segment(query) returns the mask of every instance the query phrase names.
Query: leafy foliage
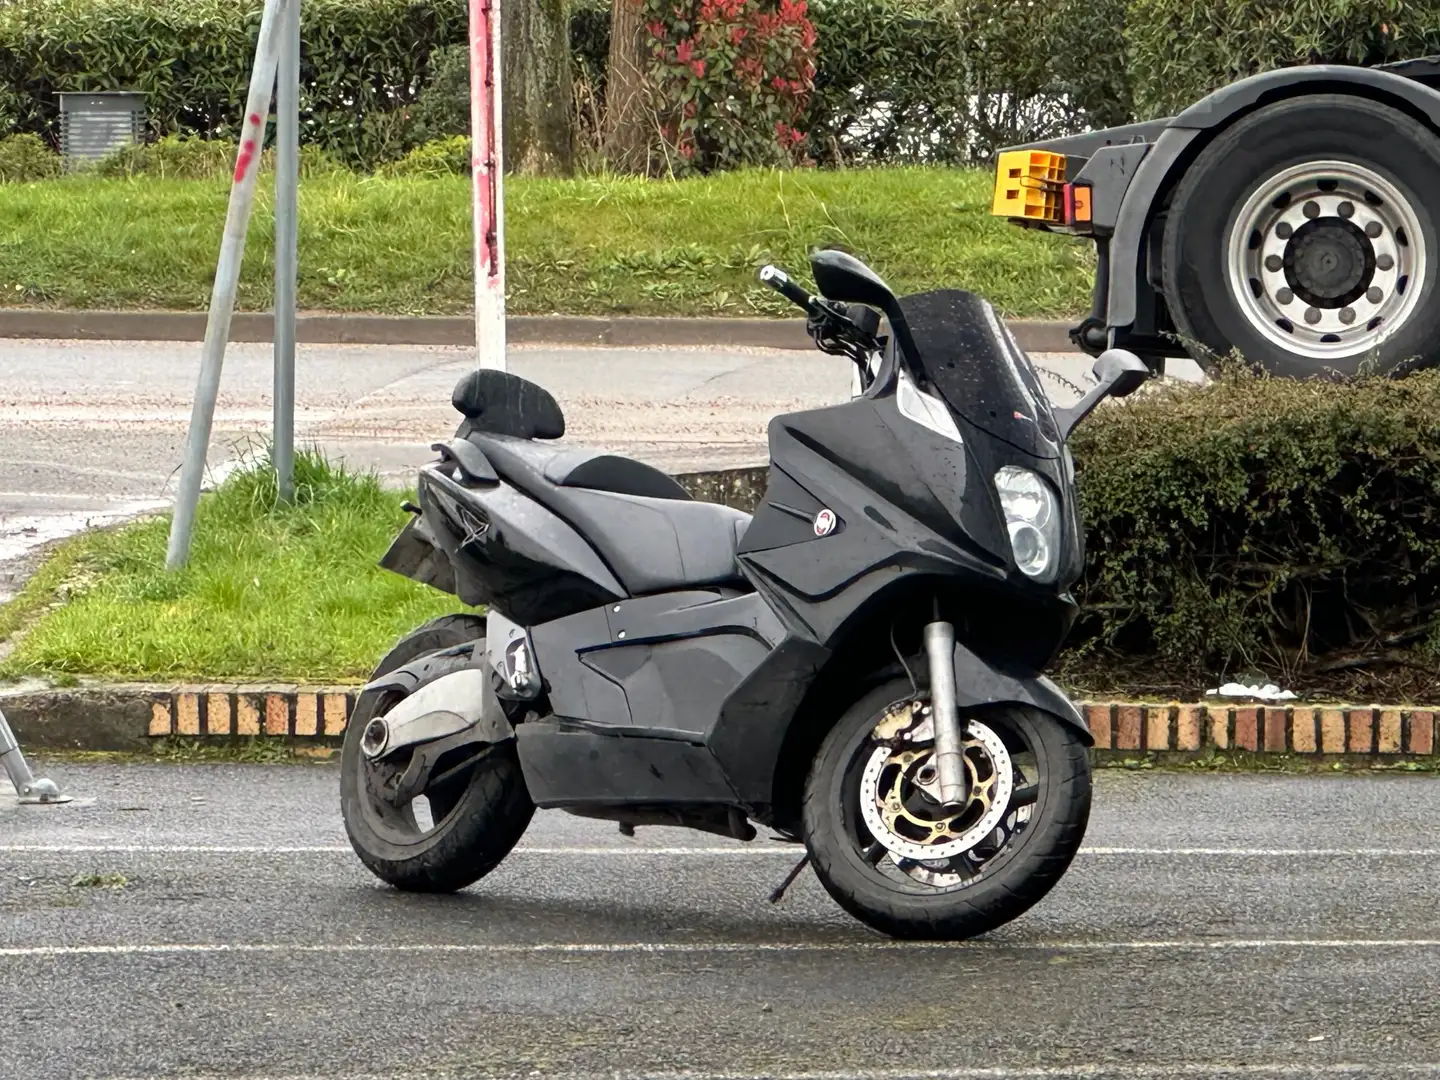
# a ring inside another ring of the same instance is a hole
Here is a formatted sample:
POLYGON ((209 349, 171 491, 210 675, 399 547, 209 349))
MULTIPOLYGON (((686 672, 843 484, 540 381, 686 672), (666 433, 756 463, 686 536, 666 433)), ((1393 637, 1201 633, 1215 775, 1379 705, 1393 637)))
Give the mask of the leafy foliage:
POLYGON ((468 136, 460 135, 432 141, 415 148, 403 158, 384 167, 383 174, 389 176, 426 176, 469 175, 471 168, 471 140, 468 136))
POLYGON ((1136 112, 1145 117, 1172 115, 1210 91, 1239 78, 1285 66, 1311 63, 1376 64, 1440 51, 1440 4, 1433 0, 1294 0, 1281 4, 1260 0, 1130 0, 1126 26, 1130 77, 1134 86, 1136 112))
MULTIPOLYGON (((109 178, 128 178, 142 176, 176 180, 229 179, 233 173, 236 149, 232 142, 171 135, 149 143, 138 143, 123 147, 100 161, 96 167, 98 175, 109 178)), ((302 176, 315 176, 344 171, 344 167, 315 145, 301 145, 300 166, 302 176)), ((260 166, 263 173, 274 169, 275 152, 271 148, 263 153, 260 166)))
POLYGON ((40 137, 30 134, 19 134, 0 139, 0 183, 22 183, 39 181, 54 178, 62 172, 61 158, 40 137))
POLYGON ((1210 675, 1260 670, 1288 678, 1374 664, 1418 664, 1436 679, 1435 647, 1440 645, 1440 372, 1396 380, 1369 378, 1349 383, 1278 380, 1233 371, 1205 388, 1163 389, 1104 407, 1072 439, 1089 551, 1081 596, 1084 614, 1072 642, 1072 666, 1103 652, 1146 661, 1175 674, 1210 675))
MULTIPOLYGON (((261 0, 17 0, 0 8, 0 118, 19 131, 53 136, 58 122, 56 92, 124 89, 146 92, 148 123, 153 134, 188 133, 206 137, 226 137, 234 132, 244 105, 262 8, 261 0)), ((407 112, 428 80, 431 52, 466 40, 465 0, 309 0, 303 5, 301 121, 305 139, 350 164, 368 167, 403 155, 415 142, 407 112)))
POLYGON ((653 63, 661 139, 672 171, 709 171, 715 168, 789 164, 804 158, 805 133, 798 127, 814 85, 816 32, 803 0, 643 0, 643 16, 653 63))
POLYGON ((1042 4, 1019 0, 814 0, 813 11, 819 38, 818 74, 807 120, 813 154, 826 163, 971 162, 986 160, 999 147, 1126 121, 1130 108, 1120 31, 1126 0, 1063 0, 1042 4))

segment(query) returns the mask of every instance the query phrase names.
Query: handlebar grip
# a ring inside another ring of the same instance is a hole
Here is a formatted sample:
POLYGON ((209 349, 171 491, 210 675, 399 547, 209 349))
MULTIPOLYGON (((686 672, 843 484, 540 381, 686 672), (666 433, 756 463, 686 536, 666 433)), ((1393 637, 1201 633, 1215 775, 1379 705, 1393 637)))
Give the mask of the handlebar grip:
POLYGON ((784 271, 772 265, 768 265, 761 269, 759 276, 761 282, 767 285, 804 310, 810 311, 814 297, 802 288, 794 283, 784 271))

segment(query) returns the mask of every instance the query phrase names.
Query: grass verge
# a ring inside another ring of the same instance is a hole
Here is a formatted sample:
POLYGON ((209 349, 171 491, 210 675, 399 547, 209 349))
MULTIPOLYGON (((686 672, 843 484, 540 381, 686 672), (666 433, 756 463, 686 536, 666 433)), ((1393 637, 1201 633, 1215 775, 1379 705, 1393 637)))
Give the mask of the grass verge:
MULTIPOLYGON (((506 189, 507 284, 513 314, 780 315, 794 312, 754 278, 758 267, 769 260, 804 271, 806 252, 816 246, 842 245, 864 258, 902 292, 951 285, 978 291, 1011 317, 1067 316, 1088 309, 1093 252, 1089 245, 1014 227, 989 215, 992 179, 987 172, 914 168, 858 171, 740 172, 678 182, 606 177, 565 180, 509 178, 506 189)), ((204 309, 208 303, 229 192, 229 180, 109 179, 83 175, 5 187, 0 203, 0 305, 88 309, 204 309)), ((473 303, 469 180, 463 177, 382 178, 342 173, 307 177, 301 184, 299 301, 302 309, 417 314, 463 314, 473 303)), ((273 302, 273 197, 262 183, 238 295, 241 310, 267 311, 273 302)))
POLYGON ((397 638, 431 617, 459 609, 459 601, 378 568, 376 563, 405 520, 401 494, 383 489, 375 477, 348 473, 311 454, 301 454, 296 465, 297 496, 293 505, 278 505, 273 472, 264 459, 235 474, 201 502, 189 565, 174 574, 164 569, 169 517, 154 518, 114 529, 83 534, 63 543, 11 603, 0 608, 0 640, 15 638, 13 651, 0 664, 0 679, 33 676, 62 680, 78 675, 125 680, 215 679, 220 678, 326 682, 363 679, 397 638))

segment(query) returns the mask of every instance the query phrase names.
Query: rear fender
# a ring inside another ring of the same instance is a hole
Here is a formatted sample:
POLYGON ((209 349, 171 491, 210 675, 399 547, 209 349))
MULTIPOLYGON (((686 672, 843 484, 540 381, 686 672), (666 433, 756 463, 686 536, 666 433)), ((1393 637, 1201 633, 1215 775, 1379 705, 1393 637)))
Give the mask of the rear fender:
POLYGON ((416 516, 404 528, 378 563, 381 567, 451 595, 456 595, 455 573, 448 554, 442 550, 422 516, 416 516))

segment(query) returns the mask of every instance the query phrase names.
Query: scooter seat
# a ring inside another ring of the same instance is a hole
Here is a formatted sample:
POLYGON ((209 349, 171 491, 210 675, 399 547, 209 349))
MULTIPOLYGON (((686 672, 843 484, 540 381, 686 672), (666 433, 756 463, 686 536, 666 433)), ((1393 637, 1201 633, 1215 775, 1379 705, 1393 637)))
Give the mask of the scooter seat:
POLYGON ((543 445, 509 436, 472 432, 466 437, 483 451, 501 479, 529 495, 581 533, 596 550, 631 596, 646 595, 697 586, 743 584, 736 557, 739 542, 751 520, 750 514, 717 504, 695 501, 669 477, 645 464, 608 454, 543 445), (632 487, 664 491, 669 484, 679 491, 679 496, 607 489, 590 482, 576 483, 577 472, 582 479, 632 480, 632 487))

